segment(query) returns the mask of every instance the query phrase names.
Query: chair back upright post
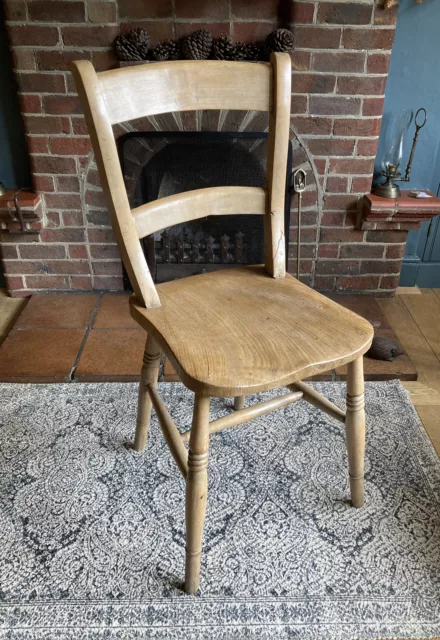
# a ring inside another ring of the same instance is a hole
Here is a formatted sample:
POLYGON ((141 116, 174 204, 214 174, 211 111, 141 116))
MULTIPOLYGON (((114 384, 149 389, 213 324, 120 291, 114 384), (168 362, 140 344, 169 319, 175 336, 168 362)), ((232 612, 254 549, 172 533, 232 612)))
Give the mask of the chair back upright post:
POLYGON ((273 72, 272 102, 269 119, 269 134, 267 164, 267 181, 268 195, 264 229, 265 270, 274 278, 284 278, 286 274, 285 210, 286 180, 291 108, 291 62, 289 54, 272 54, 271 61, 273 72))
MULTIPOLYGON (((107 103, 112 97, 103 93, 99 77, 90 61, 83 60, 72 63, 72 72, 76 82, 78 93, 83 109, 92 143, 101 183, 111 216, 112 226, 125 268, 137 299, 147 308, 160 307, 160 301, 140 243, 129 203, 111 122, 107 110, 107 103)), ((118 99, 113 95, 113 100, 118 99)))
POLYGON ((85 60, 74 62, 72 68, 92 142, 101 182, 112 218, 112 225, 125 267, 139 303, 147 308, 160 307, 160 301, 139 240, 144 236, 173 224, 209 215, 260 214, 265 215, 265 229, 264 250, 266 272, 274 278, 283 278, 285 274, 285 259, 284 210, 289 133, 291 82, 291 62, 288 54, 272 53, 270 65, 241 62, 211 61, 182 61, 154 63, 97 73, 90 62, 85 60), (112 126, 119 123, 161 113, 208 109, 228 110, 269 111, 269 135, 267 165, 267 190, 250 187, 216 187, 197 190, 164 198, 131 210, 125 187, 112 126))

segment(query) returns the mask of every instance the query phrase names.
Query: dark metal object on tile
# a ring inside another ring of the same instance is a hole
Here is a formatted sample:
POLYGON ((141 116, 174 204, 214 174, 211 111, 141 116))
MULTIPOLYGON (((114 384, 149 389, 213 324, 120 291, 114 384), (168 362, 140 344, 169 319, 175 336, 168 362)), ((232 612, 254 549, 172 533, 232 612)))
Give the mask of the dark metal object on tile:
POLYGON ((397 357, 406 353, 403 349, 392 341, 384 337, 378 336, 373 337, 372 345, 366 354, 366 356, 377 360, 392 361, 397 357))

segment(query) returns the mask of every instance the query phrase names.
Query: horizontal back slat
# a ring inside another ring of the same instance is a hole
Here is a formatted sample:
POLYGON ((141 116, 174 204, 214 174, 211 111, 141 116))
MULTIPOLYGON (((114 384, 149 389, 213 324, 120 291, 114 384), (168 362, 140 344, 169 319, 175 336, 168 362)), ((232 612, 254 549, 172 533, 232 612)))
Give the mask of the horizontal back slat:
POLYGON ((199 219, 208 215, 259 214, 264 215, 266 210, 267 194, 264 189, 255 187, 214 187, 190 191, 166 197, 141 206, 131 210, 139 238, 144 237, 167 227, 192 220, 199 219))
POLYGON ((271 65, 260 63, 213 61, 175 61, 146 64, 98 73, 99 80, 109 119, 112 124, 152 115, 177 111, 220 109, 271 111, 271 92, 272 69, 271 65))

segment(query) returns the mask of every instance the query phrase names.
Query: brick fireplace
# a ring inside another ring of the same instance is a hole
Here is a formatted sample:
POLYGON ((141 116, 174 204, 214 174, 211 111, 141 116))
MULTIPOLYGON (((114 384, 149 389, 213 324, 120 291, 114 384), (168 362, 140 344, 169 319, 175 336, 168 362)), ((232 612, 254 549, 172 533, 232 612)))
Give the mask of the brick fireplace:
MULTIPOLYGON (((94 0, 5 0, 8 28, 32 168, 34 190, 40 195, 38 214, 28 225, 41 230, 39 235, 9 235, 9 217, 0 217, 0 249, 8 290, 12 296, 24 296, 40 290, 123 290, 122 266, 109 221, 84 120, 69 69, 71 60, 89 58, 99 71, 118 66, 111 46, 116 34, 139 25, 147 28, 154 44, 164 39, 182 36, 203 26, 216 36, 227 32, 236 41, 259 41, 278 26, 293 28, 294 36, 291 136, 294 168, 303 167, 308 173, 308 187, 303 198, 302 279, 322 291, 352 291, 388 295, 397 287, 409 222, 389 228, 388 223, 359 224, 360 200, 370 189, 383 107, 383 99, 397 12, 384 9, 371 0, 342 2, 270 0, 94 0)), ((210 120, 219 131, 256 130, 262 125, 252 114, 240 114, 235 118, 221 116, 210 120)), ((203 129, 206 115, 193 113, 186 121, 170 118, 148 124, 154 128, 203 129)), ((296 252, 295 199, 292 203, 290 250, 296 252)), ((124 133, 130 128, 119 126, 116 134, 124 133)))

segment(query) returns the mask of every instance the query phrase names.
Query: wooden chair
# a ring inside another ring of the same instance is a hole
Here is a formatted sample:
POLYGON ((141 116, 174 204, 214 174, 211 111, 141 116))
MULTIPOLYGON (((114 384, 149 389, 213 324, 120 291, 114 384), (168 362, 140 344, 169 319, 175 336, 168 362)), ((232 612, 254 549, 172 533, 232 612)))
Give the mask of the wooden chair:
POLYGON ((135 294, 130 299, 131 315, 148 333, 139 389, 138 412, 134 449, 141 451, 146 445, 152 407, 156 412, 168 446, 186 482, 186 556, 185 589, 189 594, 198 590, 203 532, 208 488, 208 455, 210 434, 250 420, 303 398, 345 424, 352 504, 359 508, 363 503, 364 447, 365 439, 363 355, 369 348, 374 332, 370 323, 299 282, 285 272, 284 204, 291 98, 291 66, 288 54, 273 54, 270 64, 217 61, 183 61, 155 63, 96 73, 90 61, 74 62, 73 71, 92 140, 101 181, 112 216, 113 228, 135 294), (267 167, 267 189, 244 187, 214 187, 178 194, 130 209, 112 130, 114 124, 160 113, 205 109, 268 110, 270 119, 267 167), (265 241, 265 266, 237 267, 154 286, 139 239, 168 226, 207 215, 256 214, 264 215, 265 241), (195 395, 192 429, 181 436, 156 390, 160 357, 164 351, 184 383, 195 395), (300 380, 348 363, 347 404, 346 413, 300 380), (210 396, 235 397, 235 412, 209 423, 210 396), (283 386, 288 387, 289 393, 244 409, 244 395, 283 386))

